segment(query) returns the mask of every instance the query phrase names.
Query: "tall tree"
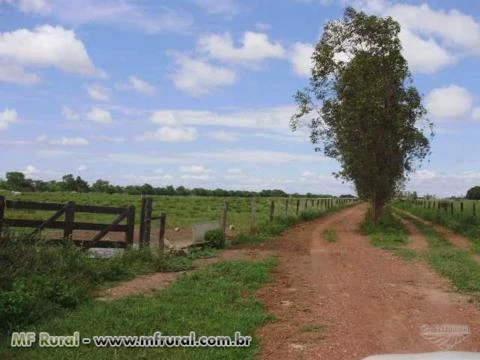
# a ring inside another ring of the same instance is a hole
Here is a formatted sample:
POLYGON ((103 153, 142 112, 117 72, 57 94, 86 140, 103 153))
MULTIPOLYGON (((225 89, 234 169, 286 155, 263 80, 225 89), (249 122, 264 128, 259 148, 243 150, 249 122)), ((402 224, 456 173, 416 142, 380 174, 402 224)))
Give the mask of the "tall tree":
POLYGON ((345 11, 343 20, 332 21, 326 24, 323 34, 312 56, 313 64, 310 86, 294 95, 299 109, 291 118, 292 130, 307 123, 311 131, 311 140, 317 151, 323 150, 324 154, 339 161, 342 169, 336 175, 345 180, 353 182, 360 197, 371 201, 374 209, 374 222, 378 222, 383 213, 385 204, 391 199, 407 177, 426 156, 430 149, 427 131, 432 135, 433 124, 426 119, 426 111, 422 104, 421 97, 412 82, 407 63, 401 53, 402 48, 398 37, 400 25, 390 17, 384 18, 366 15, 349 7, 345 11))

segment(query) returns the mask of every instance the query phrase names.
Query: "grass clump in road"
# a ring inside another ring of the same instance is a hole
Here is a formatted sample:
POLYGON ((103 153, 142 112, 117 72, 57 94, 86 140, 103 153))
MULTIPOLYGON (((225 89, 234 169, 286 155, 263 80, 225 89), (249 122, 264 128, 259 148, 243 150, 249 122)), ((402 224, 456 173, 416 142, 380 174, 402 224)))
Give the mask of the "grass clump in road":
POLYGON ((336 232, 332 229, 325 229, 323 233, 323 237, 327 243, 333 243, 337 241, 337 236, 336 232))
POLYGON ((417 256, 416 251, 404 247, 409 243, 408 233, 399 220, 393 216, 390 208, 386 208, 385 213, 378 224, 375 225, 373 221, 373 214, 371 209, 369 209, 361 228, 363 234, 368 236, 372 245, 382 249, 391 251, 395 254, 407 260, 414 260, 417 256))
POLYGON ((425 236, 429 244, 429 249, 426 258, 430 265, 443 276, 447 277, 456 288, 462 292, 471 293, 480 292, 480 265, 475 262, 469 253, 460 249, 454 247, 444 236, 437 232, 430 226, 422 223, 416 220, 411 220, 420 230, 425 236))
MULTIPOLYGON (((204 335, 225 335, 232 336, 237 330, 244 336, 254 336, 255 329, 269 319, 264 307, 253 295, 254 291, 270 280, 270 274, 276 264, 276 260, 271 258, 260 262, 251 262, 242 260, 228 261, 207 266, 181 278, 166 289, 148 297, 134 296, 110 302, 91 302, 71 312, 68 316, 57 318, 29 327, 29 331, 45 331, 51 334, 71 334, 79 330, 81 337, 91 337, 95 335, 150 335, 159 330, 164 335, 187 335, 194 330, 198 337, 204 335)), ((254 338, 251 347, 235 348, 155 348, 96 348, 92 346, 81 346, 77 348, 50 349, 37 347, 20 349, 9 347, 9 339, 4 339, 0 349, 0 358, 31 359, 64 359, 68 358, 85 359, 132 359, 252 359, 256 352, 258 341, 254 338)))

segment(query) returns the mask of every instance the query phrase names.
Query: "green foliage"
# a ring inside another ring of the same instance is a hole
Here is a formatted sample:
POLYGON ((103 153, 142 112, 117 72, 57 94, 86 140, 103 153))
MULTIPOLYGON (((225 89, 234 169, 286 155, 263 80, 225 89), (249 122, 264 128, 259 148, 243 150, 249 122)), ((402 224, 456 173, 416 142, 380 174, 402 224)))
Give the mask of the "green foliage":
POLYGON ((370 208, 367 213, 361 229, 363 234, 368 236, 372 245, 379 248, 390 251, 397 255, 402 257, 407 260, 414 260, 417 256, 416 251, 404 247, 409 243, 408 233, 398 219, 394 217, 389 207, 387 208, 381 219, 375 224, 373 217, 373 212, 370 208))
POLYGON ((429 250, 427 255, 427 259, 431 266, 443 276, 447 277, 456 288, 460 291, 469 293, 480 292, 480 266, 472 258, 470 254, 454 247, 444 236, 434 230, 432 227, 415 220, 412 220, 427 238, 429 245, 429 250))
POLYGON ((323 231, 323 236, 326 242, 331 243, 333 243, 337 241, 337 236, 336 232, 332 229, 327 229, 323 231))
POLYGON ((466 199, 473 200, 480 200, 480 186, 476 186, 471 188, 467 191, 466 198, 466 199))
POLYGON ((220 249, 224 248, 225 246, 225 235, 223 230, 221 229, 214 229, 206 232, 204 239, 206 243, 215 248, 220 249))
POLYGON ((321 40, 316 46, 313 56, 314 65, 309 88, 295 94, 298 110, 291 120, 293 131, 310 116, 311 139, 319 151, 321 145, 326 156, 334 158, 340 162, 342 169, 337 175, 348 181, 353 182, 360 197, 371 200, 374 206, 374 221, 378 221, 388 200, 392 198, 408 172, 414 169, 416 160, 421 161, 429 152, 429 140, 417 126, 423 121, 431 127, 424 116, 426 112, 421 102, 421 98, 416 88, 410 85, 412 81, 406 60, 402 56, 402 47, 398 36, 401 26, 390 17, 380 18, 347 8, 343 21, 334 20, 326 24, 321 40), (349 61, 337 60, 345 57, 349 56, 349 61))
POLYGON ((445 209, 438 210, 438 202, 433 202, 431 201, 422 206, 408 201, 399 201, 395 203, 395 207, 409 212, 417 216, 446 227, 457 233, 465 236, 472 241, 476 253, 480 254, 480 204, 476 204, 478 213, 474 217, 473 212, 473 208, 475 201, 455 201, 451 202, 454 206, 454 214, 451 213, 451 207, 449 206, 445 209), (463 203, 464 212, 460 212, 460 203, 463 203))
POLYGON ((254 337, 252 346, 244 348, 136 348, 134 354, 127 348, 107 348, 101 349, 91 346, 81 346, 77 348, 63 348, 53 349, 36 347, 21 349, 11 349, 7 337, 0 345, 0 358, 37 359, 129 359, 133 358, 144 359, 253 359, 259 344, 255 336, 255 330, 270 318, 263 305, 253 296, 253 292, 271 279, 270 273, 276 265, 276 260, 271 258, 261 262, 251 262, 240 260, 223 262, 207 266, 180 278, 167 288, 150 296, 134 296, 110 302, 91 302, 82 306, 63 317, 47 320, 28 328, 32 331, 44 331, 54 334, 69 334, 78 330, 83 338, 101 334, 150 335, 155 331, 160 331, 166 335, 188 335, 190 331, 194 331, 199 335, 232 335, 239 330, 242 335, 254 337))
POLYGON ((75 245, 68 243, 58 246, 49 246, 45 242, 29 238, 20 234, 7 236, 0 244, 0 317, 2 321, 0 325, 0 333, 14 329, 18 329, 25 325, 33 323, 41 319, 75 307, 91 299, 94 288, 102 283, 125 280, 140 274, 157 271, 179 271, 192 268, 192 260, 185 257, 161 256, 146 248, 138 250, 127 250, 123 253, 110 259, 93 259, 75 245))

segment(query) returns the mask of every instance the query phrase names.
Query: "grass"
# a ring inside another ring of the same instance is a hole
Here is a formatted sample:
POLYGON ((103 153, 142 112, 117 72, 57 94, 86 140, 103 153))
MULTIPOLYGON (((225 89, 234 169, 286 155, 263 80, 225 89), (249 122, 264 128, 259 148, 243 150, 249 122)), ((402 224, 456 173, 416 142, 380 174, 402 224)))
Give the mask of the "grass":
POLYGON ((318 210, 305 210, 300 212, 298 216, 276 217, 273 222, 264 224, 256 233, 252 233, 244 232, 240 233, 232 240, 232 244, 236 245, 241 244, 258 244, 266 241, 272 238, 272 237, 280 235, 287 228, 303 221, 309 221, 317 218, 326 216, 332 213, 351 205, 345 205, 343 206, 339 206, 334 208, 318 210))
POLYGON ((480 292, 480 265, 475 262, 469 253, 456 248, 441 234, 437 232, 430 226, 413 219, 409 220, 413 222, 426 237, 429 245, 428 253, 426 255, 426 259, 431 266, 440 274, 448 278, 458 291, 468 293, 473 293, 480 292))
POLYGON ((362 225, 362 233, 368 236, 372 245, 379 248, 390 251, 399 256, 407 260, 414 260, 417 256, 416 251, 404 247, 409 243, 408 233, 399 220, 393 216, 390 208, 386 208, 385 213, 380 222, 376 226, 373 222, 371 209, 367 213, 366 218, 362 225))
MULTIPOLYGON (((228 223, 234 225, 237 230, 246 231, 249 227, 251 198, 245 197, 217 197, 195 196, 153 196, 153 216, 158 216, 163 212, 167 214, 167 228, 186 228, 196 223, 221 219, 225 201, 229 202, 228 223)), ((48 192, 40 192, 24 193, 20 196, 13 196, 10 191, 0 190, 0 194, 11 200, 13 199, 27 201, 63 203, 73 201, 79 204, 119 207, 136 206, 136 225, 140 220, 141 195, 94 193, 48 192)), ((296 216, 296 204, 297 198, 289 198, 289 205, 287 210, 285 198, 266 198, 260 197, 255 199, 256 217, 259 224, 268 222, 271 201, 275 201, 275 210, 276 216, 296 216)), ((6 216, 10 218, 42 220, 51 216, 53 212, 45 211, 13 210, 7 209, 6 216)), ((108 223, 113 221, 115 215, 76 213, 76 220, 81 222, 108 223)), ((313 199, 300 198, 300 210, 325 210, 321 200, 317 208, 317 199, 313 199)), ((156 220, 152 224, 153 228, 158 228, 159 224, 156 220)))
MULTIPOLYGON (((82 338, 97 335, 150 335, 159 330, 166 335, 188 335, 190 331, 195 331, 198 335, 232 335, 238 330, 243 335, 254 336, 255 329, 269 319, 262 304, 253 296, 253 292, 270 280, 270 273, 277 263, 273 258, 260 262, 251 262, 240 260, 223 262, 207 266, 189 275, 185 275, 166 289, 149 297, 134 296, 110 302, 90 302, 73 311, 64 317, 51 319, 29 327, 29 331, 45 331, 51 334, 64 335, 79 331, 82 338)), ((0 358, 9 359, 109 359, 198 359, 253 359, 259 342, 255 337, 252 346, 247 348, 218 348, 214 349, 202 348, 95 348, 91 346, 82 346, 70 349, 27 348, 21 349, 13 349, 9 347, 9 339, 5 337, 0 346, 0 358)))
POLYGON ((444 226, 457 233, 465 236, 472 241, 474 252, 480 255, 480 202, 476 201, 465 200, 463 201, 450 201, 454 208, 454 214, 451 213, 451 208, 438 210, 438 201, 434 203, 431 201, 425 205, 417 204, 405 201, 399 201, 395 203, 395 207, 404 210, 429 221, 444 226), (475 217, 473 214, 473 204, 476 203, 477 209, 477 213, 475 217), (460 212, 460 204, 464 203, 464 211, 460 212), (430 209, 428 206, 430 203, 430 209))
POLYGON ((332 229, 327 229, 323 231, 323 236, 326 242, 331 243, 333 243, 337 241, 337 236, 336 232, 332 229))

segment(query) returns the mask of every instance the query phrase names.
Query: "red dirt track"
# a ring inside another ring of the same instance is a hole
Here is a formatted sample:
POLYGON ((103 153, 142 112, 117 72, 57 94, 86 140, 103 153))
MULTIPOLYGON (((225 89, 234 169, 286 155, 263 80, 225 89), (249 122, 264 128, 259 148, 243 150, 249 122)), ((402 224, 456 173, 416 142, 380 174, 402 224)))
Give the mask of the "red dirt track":
MULTIPOLYGON (((271 250, 280 258, 280 264, 274 276, 274 282, 260 291, 259 295, 266 304, 268 311, 276 317, 276 321, 270 322, 258 331, 261 342, 259 358, 280 360, 285 359, 358 359, 375 354, 437 351, 441 350, 437 345, 421 336, 420 329, 421 325, 437 325, 456 324, 469 326, 471 335, 451 350, 480 351, 480 309, 470 302, 468 297, 453 292, 448 282, 433 271, 423 261, 408 261, 370 245, 368 239, 357 232, 368 206, 361 204, 325 218, 295 227, 276 240, 265 244, 260 248, 271 250), (326 229, 334 229, 337 234, 337 242, 327 244, 321 233, 326 229)), ((425 241, 416 231, 416 246, 424 248, 425 241)))

